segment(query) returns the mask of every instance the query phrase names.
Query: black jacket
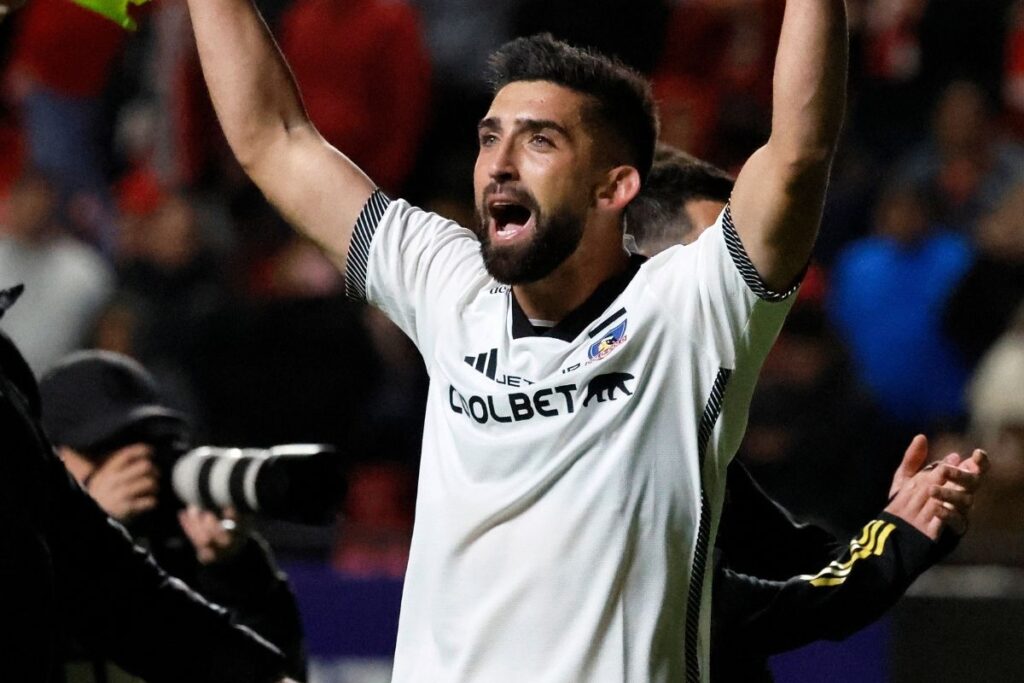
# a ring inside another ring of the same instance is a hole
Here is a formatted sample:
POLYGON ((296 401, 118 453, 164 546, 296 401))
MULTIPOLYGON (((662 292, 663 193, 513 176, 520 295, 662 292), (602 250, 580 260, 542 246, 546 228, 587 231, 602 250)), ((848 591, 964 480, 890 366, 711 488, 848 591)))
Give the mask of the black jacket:
POLYGON ((884 512, 866 525, 861 533, 844 546, 829 533, 815 526, 798 524, 763 492, 740 462, 729 466, 726 502, 717 541, 712 610, 712 652, 711 673, 713 681, 755 683, 772 681, 767 668, 767 657, 823 639, 841 640, 871 624, 895 604, 915 579, 954 548, 957 537, 948 533, 936 544, 908 523, 884 512))
MULTIPOLYGON (((163 572, 74 482, 55 455, 39 424, 39 399, 35 380, 21 355, 7 337, 0 332, 0 594, 3 652, 0 679, 31 683, 49 682, 60 676, 60 646, 71 636, 115 661, 126 670, 154 683, 186 681, 268 683, 282 678, 285 663, 279 651, 246 629, 232 626, 227 615, 163 572)), ((16 296, 16 291, 0 292, 0 315, 16 296)))

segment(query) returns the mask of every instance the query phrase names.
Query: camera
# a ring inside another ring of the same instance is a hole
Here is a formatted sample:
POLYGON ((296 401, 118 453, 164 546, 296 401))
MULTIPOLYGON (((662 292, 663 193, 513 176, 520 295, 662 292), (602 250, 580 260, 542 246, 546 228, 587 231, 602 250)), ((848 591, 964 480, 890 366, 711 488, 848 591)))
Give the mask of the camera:
POLYGON ((345 490, 343 459, 329 446, 310 444, 279 445, 268 449, 200 447, 191 449, 189 422, 185 414, 171 407, 164 399, 155 378, 136 361, 120 354, 96 350, 73 353, 52 369, 40 382, 44 427, 55 444, 71 448, 97 468, 122 448, 138 443, 152 447, 152 462, 161 480, 171 479, 172 486, 159 486, 156 508, 132 520, 133 533, 174 531, 178 529, 177 513, 185 503, 216 511, 231 506, 243 513, 255 513, 284 521, 319 524, 331 521, 345 490))
POLYGON ((179 499, 186 503, 213 510, 233 507, 241 513, 251 513, 278 520, 309 524, 324 524, 333 520, 345 490, 345 478, 340 456, 332 447, 318 444, 287 444, 264 449, 248 448, 223 448, 207 446, 192 449, 176 460, 171 469, 172 488, 179 499))

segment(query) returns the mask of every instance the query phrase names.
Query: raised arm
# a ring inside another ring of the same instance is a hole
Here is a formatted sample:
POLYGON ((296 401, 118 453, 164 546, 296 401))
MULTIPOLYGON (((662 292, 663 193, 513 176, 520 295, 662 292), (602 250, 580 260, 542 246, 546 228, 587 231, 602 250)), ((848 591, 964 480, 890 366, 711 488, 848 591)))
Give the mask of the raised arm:
POLYGON ((232 150, 248 175, 291 224, 319 244, 338 265, 343 267, 353 226, 375 186, 349 159, 328 144, 315 129, 305 111, 291 73, 252 0, 188 0, 189 6, 205 78, 219 119, 232 150))
POLYGON ((810 255, 819 227, 831 165, 845 110, 848 46, 845 0, 787 0, 774 77, 772 130, 769 141, 751 157, 738 176, 731 204, 735 226, 747 252, 760 277, 769 288, 778 291, 786 290, 803 269, 810 255))

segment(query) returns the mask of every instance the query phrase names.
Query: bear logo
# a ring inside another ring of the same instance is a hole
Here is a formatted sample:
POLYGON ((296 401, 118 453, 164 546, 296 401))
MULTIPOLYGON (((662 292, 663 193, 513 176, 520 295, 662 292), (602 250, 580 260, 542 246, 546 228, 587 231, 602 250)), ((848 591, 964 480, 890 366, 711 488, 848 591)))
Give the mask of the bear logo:
POLYGON ((616 372, 596 376, 589 383, 587 389, 587 395, 583 403, 584 407, 588 406, 592 399, 596 398, 598 403, 604 402, 608 400, 615 401, 617 392, 621 392, 628 396, 634 394, 629 389, 626 383, 636 378, 632 375, 627 373, 620 373, 616 372))

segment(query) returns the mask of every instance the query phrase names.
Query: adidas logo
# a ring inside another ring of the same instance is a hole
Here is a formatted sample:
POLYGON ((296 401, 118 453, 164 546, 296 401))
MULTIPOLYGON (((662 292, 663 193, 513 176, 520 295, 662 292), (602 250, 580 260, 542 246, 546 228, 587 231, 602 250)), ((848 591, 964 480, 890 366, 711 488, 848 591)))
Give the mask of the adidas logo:
POLYGON ((466 356, 464 359, 467 364, 494 381, 497 371, 497 349, 493 348, 489 352, 485 352, 475 356, 466 356))
POLYGON ((493 348, 489 351, 476 355, 464 356, 465 363, 496 383, 512 387, 517 387, 530 385, 534 383, 533 381, 516 375, 504 375, 498 376, 497 358, 498 348, 493 348))

